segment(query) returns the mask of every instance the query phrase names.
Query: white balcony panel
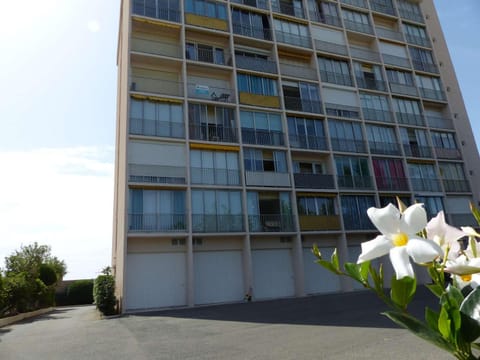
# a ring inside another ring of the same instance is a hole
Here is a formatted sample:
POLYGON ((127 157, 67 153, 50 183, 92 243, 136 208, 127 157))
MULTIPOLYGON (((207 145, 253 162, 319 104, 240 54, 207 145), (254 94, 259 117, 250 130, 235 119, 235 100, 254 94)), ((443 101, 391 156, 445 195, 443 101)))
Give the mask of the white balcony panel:
POLYGON ((290 178, 288 173, 266 172, 258 172, 246 171, 246 184, 252 186, 261 186, 282 187, 286 187, 290 186, 290 178))

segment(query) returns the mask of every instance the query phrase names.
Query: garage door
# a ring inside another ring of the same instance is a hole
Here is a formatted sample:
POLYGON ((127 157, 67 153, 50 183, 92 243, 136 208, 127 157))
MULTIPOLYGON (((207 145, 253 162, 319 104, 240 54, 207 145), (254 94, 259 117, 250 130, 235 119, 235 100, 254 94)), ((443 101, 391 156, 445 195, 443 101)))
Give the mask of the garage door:
POLYGON ((287 249, 270 249, 266 250, 252 250, 253 279, 253 296, 257 299, 277 298, 284 297, 293 296, 295 292, 291 250, 287 249))
POLYGON ((127 254, 126 279, 126 310, 156 308, 186 305, 186 257, 184 253, 154 253, 150 254, 127 254))
MULTIPOLYGON (((305 293, 310 294, 338 292, 340 288, 339 276, 332 273, 315 262, 317 259, 313 254, 310 248, 303 249, 303 254, 305 286, 305 293)), ((329 260, 335 248, 320 248, 321 255, 325 260, 329 260)))
POLYGON ((243 270, 242 261, 242 255, 240 251, 214 251, 210 252, 194 252, 195 292, 195 304, 201 304, 238 301, 243 300, 244 294, 243 270))

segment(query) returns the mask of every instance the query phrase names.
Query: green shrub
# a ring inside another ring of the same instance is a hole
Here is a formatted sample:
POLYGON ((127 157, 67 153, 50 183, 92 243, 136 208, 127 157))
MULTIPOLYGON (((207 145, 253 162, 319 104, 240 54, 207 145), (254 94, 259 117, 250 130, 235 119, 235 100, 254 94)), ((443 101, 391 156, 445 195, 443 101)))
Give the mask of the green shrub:
POLYGON ((74 282, 67 288, 66 295, 66 301, 68 305, 73 305, 92 304, 94 300, 93 297, 93 286, 94 282, 92 278, 88 280, 78 280, 74 282))
POLYGON ((115 289, 115 283, 113 275, 100 275, 94 280, 93 294, 95 303, 97 308, 105 315, 111 315, 115 314, 115 310, 116 300, 114 293, 115 289))
POLYGON ((39 278, 46 286, 50 286, 56 283, 57 281, 57 275, 53 266, 49 264, 41 264, 39 268, 39 278))

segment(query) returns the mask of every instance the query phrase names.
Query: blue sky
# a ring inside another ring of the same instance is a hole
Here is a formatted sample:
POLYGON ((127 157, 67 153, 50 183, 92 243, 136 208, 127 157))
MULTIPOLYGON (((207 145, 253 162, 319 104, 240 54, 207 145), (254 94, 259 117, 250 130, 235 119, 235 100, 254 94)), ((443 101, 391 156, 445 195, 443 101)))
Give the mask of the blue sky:
MULTIPOLYGON (((113 172, 116 96, 116 48, 119 10, 119 0, 23 0, 25 1, 0 1, 0 96, 0 162, 2 169, 0 180, 0 265, 3 258, 19 247, 36 241, 51 246, 53 254, 66 261, 68 269, 67 279, 95 277, 102 268, 110 263, 113 195, 113 172)), ((480 33, 480 2, 476 0, 435 0, 478 145, 480 138, 480 109, 477 86, 480 82, 480 72, 476 69, 480 56, 478 37, 480 33)))

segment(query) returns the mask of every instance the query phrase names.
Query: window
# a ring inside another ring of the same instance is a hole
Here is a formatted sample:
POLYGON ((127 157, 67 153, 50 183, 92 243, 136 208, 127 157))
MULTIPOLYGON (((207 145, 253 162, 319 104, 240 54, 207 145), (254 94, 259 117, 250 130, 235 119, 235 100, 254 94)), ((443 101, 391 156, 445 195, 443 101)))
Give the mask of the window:
POLYGON ((278 96, 277 85, 276 80, 269 78, 246 74, 237 74, 238 87, 240 92, 246 92, 266 96, 278 96))
POLYGON ((190 152, 191 182, 194 184, 206 184, 229 185, 240 185, 238 153, 231 151, 227 152, 217 151, 193 150, 190 152))
POLYGON ((354 157, 336 156, 335 160, 337 171, 338 176, 349 177, 357 177, 355 176, 363 177, 367 177, 371 175, 368 168, 368 159, 361 157, 354 157))
POLYGON ((355 74, 357 81, 358 87, 363 88, 377 90, 385 91, 385 87, 381 70, 381 67, 377 65, 364 64, 357 62, 353 62, 353 66, 355 74))
POLYGON ((368 33, 373 33, 372 28, 370 24, 369 18, 367 14, 349 10, 345 9, 342 9, 342 13, 345 25, 349 29, 356 31, 368 33))
POLYGON ((327 149, 325 138, 325 135, 323 125, 323 121, 311 119, 294 117, 288 117, 288 129, 290 142, 290 146, 298 148, 317 149, 327 149))
POLYGON ((445 191, 450 192, 470 192, 470 187, 468 182, 466 179, 463 164, 459 163, 439 163, 440 173, 442 177, 445 191))
POLYGON ((422 27, 410 24, 403 23, 403 29, 406 36, 407 41, 414 44, 424 46, 430 46, 430 42, 428 38, 428 36, 424 27, 422 27))
POLYGON ((373 158, 372 162, 376 180, 377 186, 379 190, 408 190, 406 178, 402 162, 402 160, 398 159, 387 159, 373 158))
POLYGON ((283 81, 283 91, 284 95, 285 107, 290 110, 295 110, 314 113, 322 113, 319 90, 317 85, 303 82, 298 83, 283 81))
POLYGON ((139 15, 162 19, 172 21, 179 22, 179 4, 178 0, 133 0, 133 13, 139 15))
POLYGON ((212 1, 202 0, 185 0, 185 11, 188 13, 192 13, 198 15, 203 16, 225 20, 227 19, 226 8, 224 4, 212 1))
POLYGON ((270 26, 269 25, 268 18, 266 15, 254 13, 247 11, 233 8, 232 12, 233 32, 240 35, 263 39, 267 40, 271 40, 270 26))
POLYGON ((311 47, 309 38, 309 34, 307 26, 297 23, 274 19, 274 26, 276 33, 277 41, 300 46, 307 47, 311 47))
POLYGON ((366 210, 367 209, 375 206, 375 201, 373 196, 360 195, 358 196, 341 196, 342 214, 344 222, 345 229, 350 230, 364 230, 373 229, 374 227, 368 217, 366 210))
POLYGON ((366 151, 364 142, 364 138, 362 132, 360 123, 335 120, 330 119, 328 122, 330 132, 330 136, 333 150, 343 151, 360 152, 364 152, 366 151))
POLYGON ((400 135, 403 145, 406 156, 421 157, 431 157, 431 153, 427 138, 426 132, 423 130, 411 128, 400 127, 400 135))
POLYGON ((219 106, 214 106, 210 105, 189 103, 189 117, 190 137, 193 139, 210 141, 237 142, 235 121, 233 109, 219 106))
POLYGON ((423 23, 423 17, 420 8, 418 4, 410 1, 408 0, 398 0, 397 3, 399 9, 400 15, 404 18, 412 20, 423 23))
POLYGON ((415 69, 423 71, 434 72, 438 72, 434 60, 432 51, 418 48, 414 47, 409 47, 409 49, 413 64, 415 69))
POLYGON ((319 57, 318 60, 320 71, 320 76, 322 81, 332 83, 348 86, 352 86, 352 82, 351 78, 349 65, 347 61, 338 60, 329 58, 319 57))
POLYGON ((220 64, 222 65, 225 64, 224 50, 221 48, 217 48, 206 44, 186 43, 186 58, 188 59, 211 63, 220 64))
POLYGON ((416 196, 416 201, 419 203, 423 203, 429 219, 430 218, 435 217, 440 211, 444 210, 443 201, 442 197, 420 196, 416 196))
POLYGON ((448 149, 457 149, 455 138, 453 133, 433 132, 431 132, 432 140, 434 147, 448 149))
POLYGON ((407 86, 414 86, 413 77, 411 73, 407 72, 389 69, 387 69, 387 76, 389 81, 393 83, 399 84, 407 86))
POLYGON ((328 1, 309 1, 308 3, 311 10, 311 16, 312 20, 336 26, 340 26, 340 22, 338 14, 338 11, 336 3, 328 1))
POLYGON ((434 165, 432 164, 408 163, 408 170, 413 188, 413 190, 420 191, 440 191, 440 186, 434 165))
POLYGON ((373 153, 390 154, 394 155, 399 153, 396 136, 393 128, 384 126, 366 125, 366 130, 371 152, 373 153))
POLYGON ((299 215, 324 216, 331 216, 336 215, 334 203, 334 198, 328 197, 308 197, 298 196, 298 211, 299 215))
POLYGON ((273 11, 279 11, 285 14, 298 17, 303 18, 304 16, 302 1, 300 0, 272 0, 271 2, 273 11))
POLYGON ((405 99, 393 98, 393 106, 397 116, 397 119, 400 123, 412 125, 418 125, 423 126, 424 122, 423 117, 421 113, 420 106, 419 102, 415 100, 409 100, 405 99))
POLYGON ((294 161, 292 162, 293 168, 293 172, 296 174, 326 174, 325 165, 326 164, 320 163, 301 161, 294 161))
POLYGON ((263 172, 272 172, 287 173, 286 156, 285 151, 278 151, 264 150, 249 148, 244 148, 244 162, 246 171, 263 172))
POLYGON ((265 145, 283 145, 284 141, 280 114, 274 113, 242 111, 240 113, 243 143, 265 145))
POLYGON ((382 95, 375 95, 364 93, 360 93, 360 101, 361 103, 363 116, 365 119, 382 121, 391 122, 392 120, 390 107, 388 103, 387 97, 382 95))

